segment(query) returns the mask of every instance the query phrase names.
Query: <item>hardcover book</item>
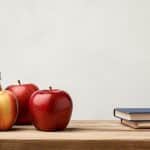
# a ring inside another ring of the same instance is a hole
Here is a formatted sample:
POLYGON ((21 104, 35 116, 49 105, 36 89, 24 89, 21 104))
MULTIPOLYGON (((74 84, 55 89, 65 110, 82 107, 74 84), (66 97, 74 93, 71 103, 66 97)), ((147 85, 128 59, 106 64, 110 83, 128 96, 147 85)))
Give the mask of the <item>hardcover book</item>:
POLYGON ((125 119, 121 120, 121 123, 124 125, 128 126, 132 128, 139 129, 146 129, 150 128, 150 121, 134 121, 124 120, 125 119))
POLYGON ((150 108, 115 108, 114 111, 114 116, 121 119, 130 120, 137 120, 135 121, 141 120, 145 120, 146 122, 146 120, 150 121, 150 108))

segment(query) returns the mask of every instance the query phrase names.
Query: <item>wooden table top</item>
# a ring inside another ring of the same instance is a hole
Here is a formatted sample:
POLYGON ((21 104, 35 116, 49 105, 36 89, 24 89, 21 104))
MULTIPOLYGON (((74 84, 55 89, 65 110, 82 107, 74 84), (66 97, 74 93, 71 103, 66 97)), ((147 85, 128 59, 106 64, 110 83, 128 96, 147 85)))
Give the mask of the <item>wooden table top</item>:
POLYGON ((73 150, 76 149, 80 150, 81 149, 97 149, 101 148, 106 149, 118 149, 124 146, 124 148, 129 149, 134 149, 132 148, 141 149, 150 149, 150 129, 134 129, 127 127, 123 125, 118 121, 102 121, 95 120, 97 121, 71 121, 68 127, 65 131, 53 132, 45 132, 36 130, 33 126, 14 126, 12 130, 5 132, 0 132, 0 149, 6 149, 4 150, 13 149, 19 149, 21 148, 23 150, 27 148, 26 146, 28 146, 28 150, 32 149, 40 149, 44 147, 46 148, 44 149, 65 149, 65 150, 69 149, 73 150))

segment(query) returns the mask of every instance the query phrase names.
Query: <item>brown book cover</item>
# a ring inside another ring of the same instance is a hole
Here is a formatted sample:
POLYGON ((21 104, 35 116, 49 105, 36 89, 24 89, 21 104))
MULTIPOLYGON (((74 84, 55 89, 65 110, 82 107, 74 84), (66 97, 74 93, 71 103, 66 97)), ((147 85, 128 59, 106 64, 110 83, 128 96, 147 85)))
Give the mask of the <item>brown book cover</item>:
POLYGON ((150 121, 132 121, 121 119, 121 123, 124 125, 128 126, 135 129, 146 129, 150 128, 150 121))

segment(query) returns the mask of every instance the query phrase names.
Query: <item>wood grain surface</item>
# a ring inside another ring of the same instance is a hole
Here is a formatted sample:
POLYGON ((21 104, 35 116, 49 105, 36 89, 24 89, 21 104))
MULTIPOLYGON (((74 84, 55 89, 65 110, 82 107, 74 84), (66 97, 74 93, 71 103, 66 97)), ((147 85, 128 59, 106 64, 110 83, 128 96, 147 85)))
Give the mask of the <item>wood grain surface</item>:
POLYGON ((121 125, 119 121, 100 121, 71 121, 68 127, 65 131, 53 132, 45 132, 36 130, 33 126, 14 126, 12 130, 5 132, 0 132, 0 150, 27 150, 25 149, 31 150, 35 150, 33 149, 39 150, 43 149, 48 150, 81 150, 85 149, 86 150, 96 150, 100 149, 105 150, 117 150, 117 149, 121 150, 125 149, 126 150, 134 150, 132 149, 141 150, 150 150, 150 129, 134 129, 121 125))

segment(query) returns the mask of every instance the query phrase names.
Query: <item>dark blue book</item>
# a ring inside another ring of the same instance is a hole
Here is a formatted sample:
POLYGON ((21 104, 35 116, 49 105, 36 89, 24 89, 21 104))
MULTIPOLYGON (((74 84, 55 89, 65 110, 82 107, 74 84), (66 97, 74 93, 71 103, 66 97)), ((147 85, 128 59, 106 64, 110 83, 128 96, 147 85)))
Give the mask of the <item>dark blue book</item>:
POLYGON ((118 118, 127 120, 140 121, 140 120, 143 121, 150 121, 150 108, 115 108, 114 111, 114 116, 118 118))

